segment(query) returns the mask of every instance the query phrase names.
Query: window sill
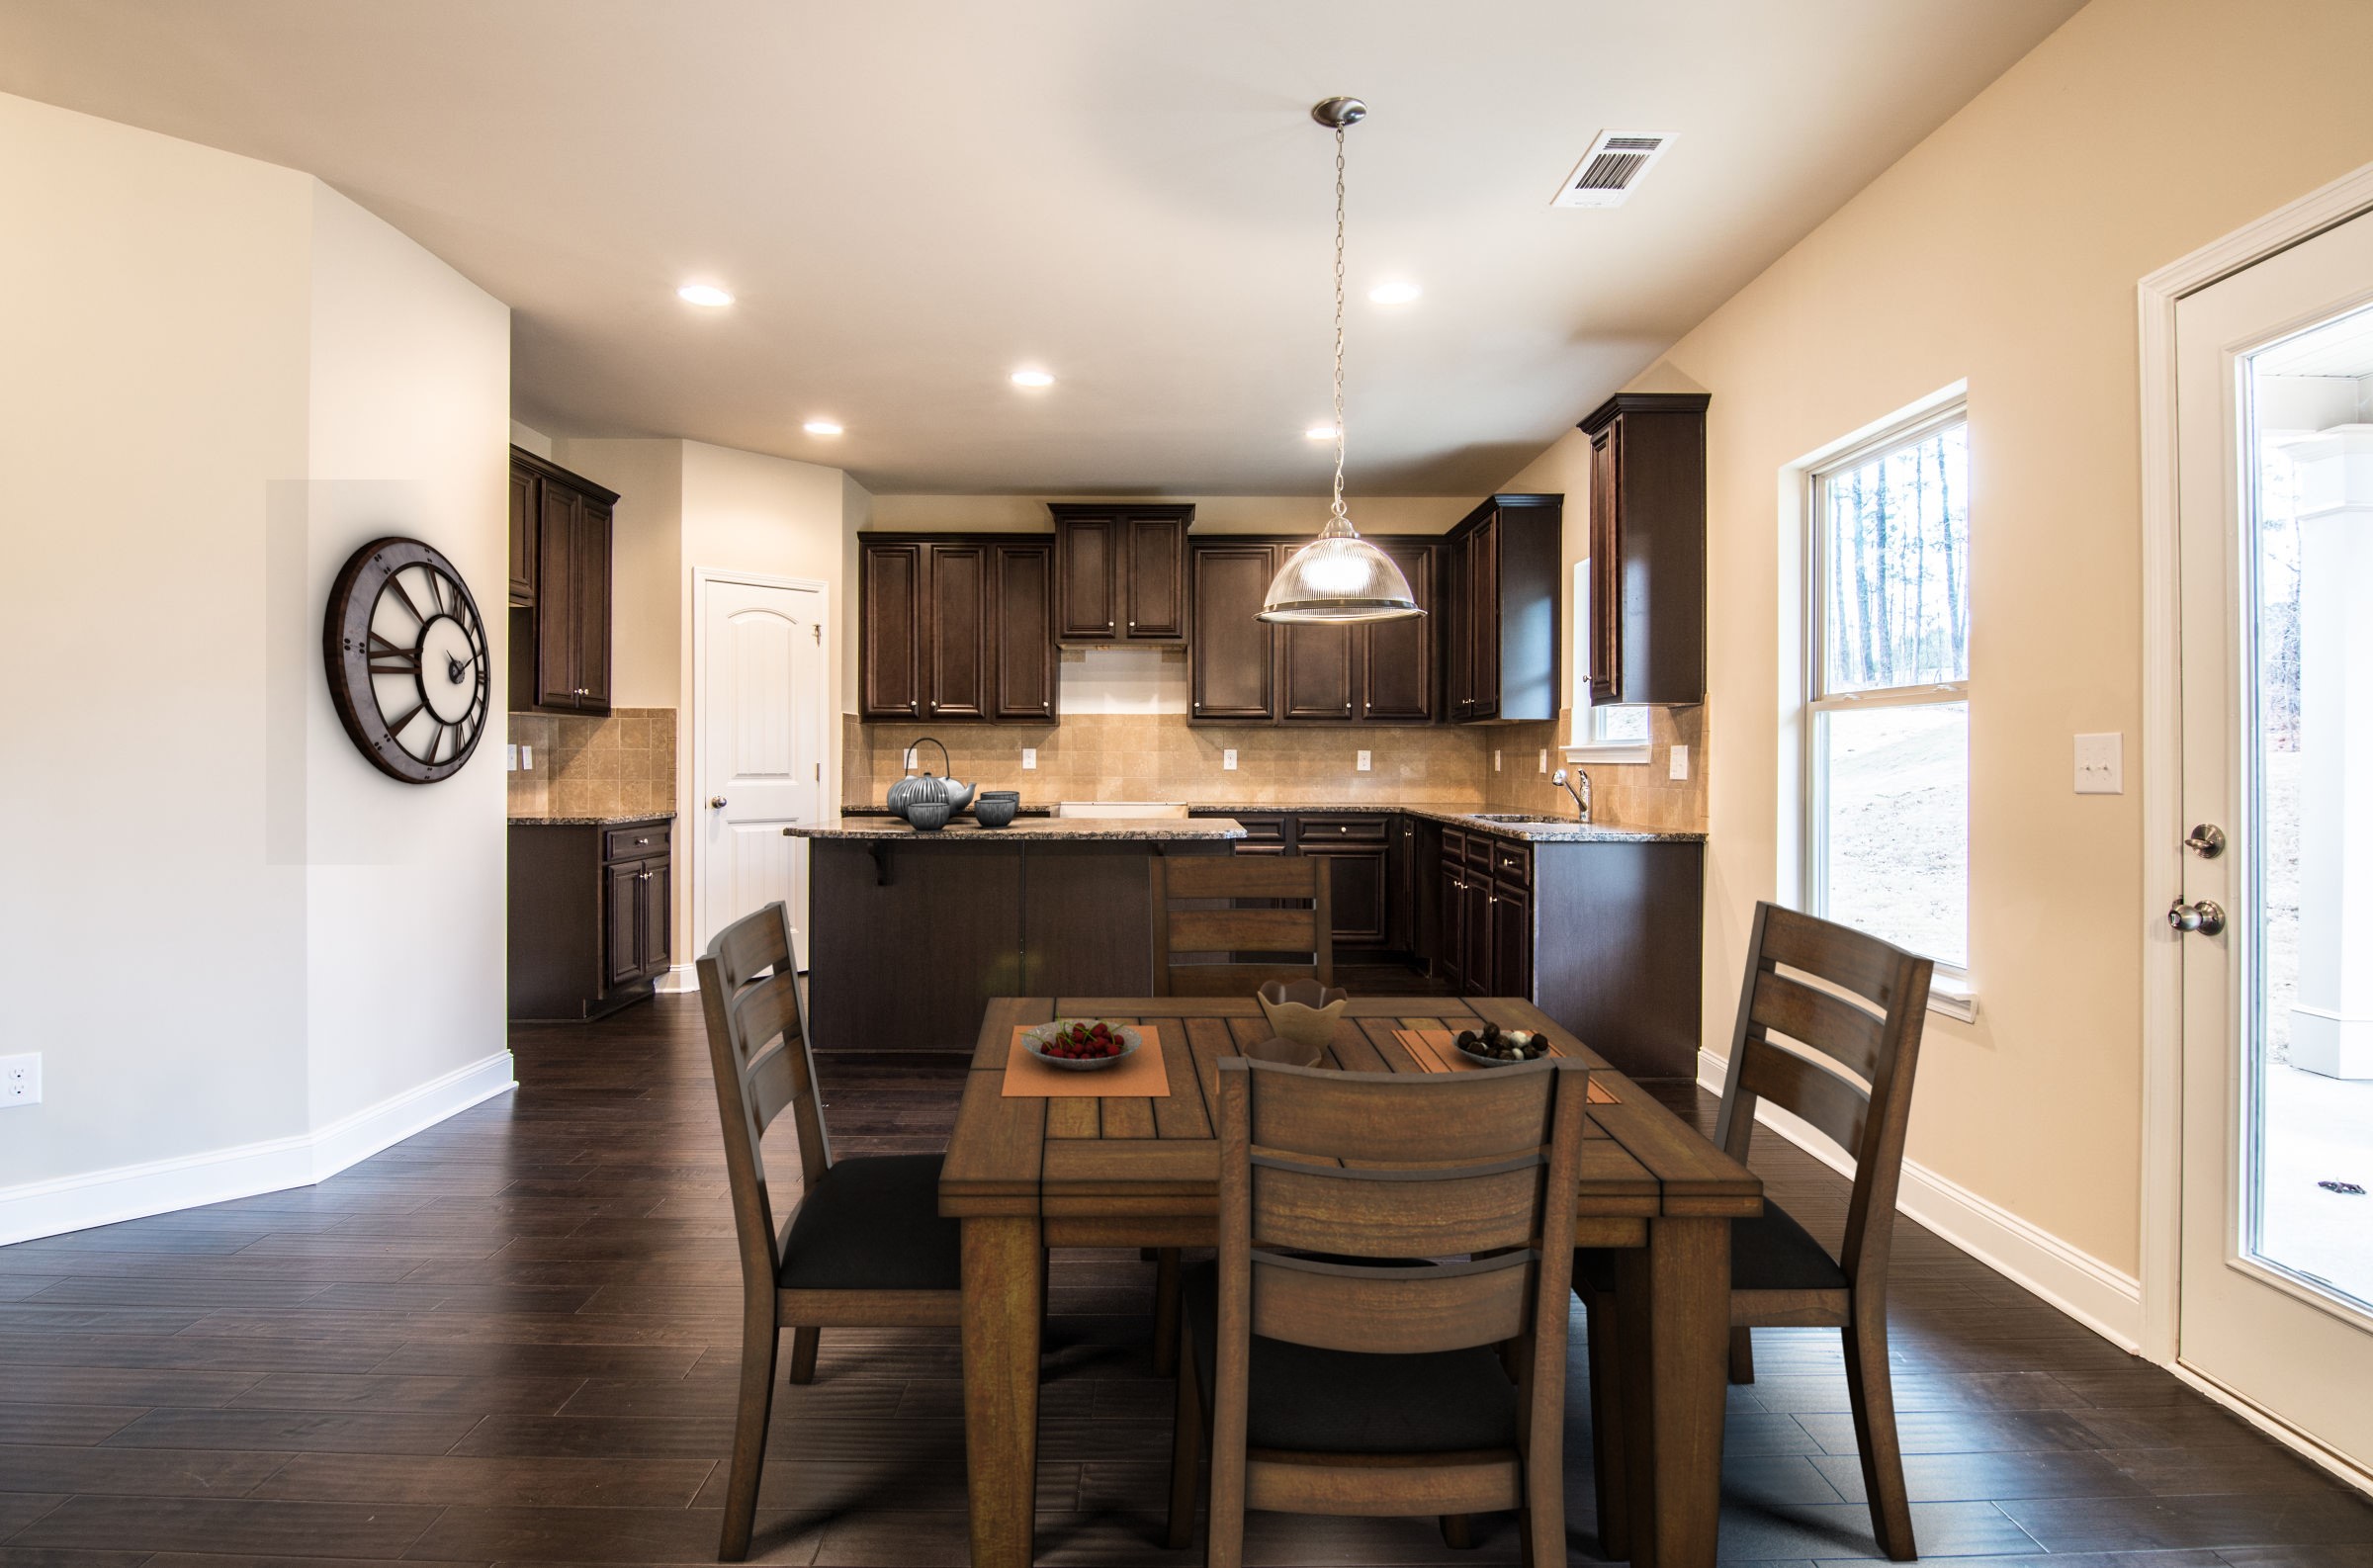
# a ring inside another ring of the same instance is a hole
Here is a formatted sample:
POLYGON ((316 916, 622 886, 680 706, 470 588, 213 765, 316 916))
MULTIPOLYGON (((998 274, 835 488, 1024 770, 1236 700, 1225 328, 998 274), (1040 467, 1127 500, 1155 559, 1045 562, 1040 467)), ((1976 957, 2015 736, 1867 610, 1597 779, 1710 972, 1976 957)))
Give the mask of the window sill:
POLYGON ((1652 761, 1650 742, 1591 742, 1561 746, 1560 751, 1563 760, 1569 763, 1624 764, 1645 764, 1652 761))
POLYGON ((1937 976, 1932 979, 1928 1004, 1930 1010, 1963 1022, 1975 1022, 1978 1011, 1978 996, 1968 980, 1937 976))

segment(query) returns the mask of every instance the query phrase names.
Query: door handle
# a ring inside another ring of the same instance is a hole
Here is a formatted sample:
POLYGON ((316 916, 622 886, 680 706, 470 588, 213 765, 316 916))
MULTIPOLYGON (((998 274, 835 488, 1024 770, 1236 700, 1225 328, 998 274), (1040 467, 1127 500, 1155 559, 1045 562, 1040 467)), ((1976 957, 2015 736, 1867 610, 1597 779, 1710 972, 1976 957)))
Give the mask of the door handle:
POLYGON ((2213 901, 2202 900, 2188 905, 2179 901, 2170 907, 2166 916, 2170 927, 2178 933, 2195 933, 2210 936, 2218 935, 2225 930, 2227 921, 2226 913, 2213 901))
POLYGON ((714 809, 724 809, 728 804, 728 798, 721 795, 712 798, 709 804, 714 809))

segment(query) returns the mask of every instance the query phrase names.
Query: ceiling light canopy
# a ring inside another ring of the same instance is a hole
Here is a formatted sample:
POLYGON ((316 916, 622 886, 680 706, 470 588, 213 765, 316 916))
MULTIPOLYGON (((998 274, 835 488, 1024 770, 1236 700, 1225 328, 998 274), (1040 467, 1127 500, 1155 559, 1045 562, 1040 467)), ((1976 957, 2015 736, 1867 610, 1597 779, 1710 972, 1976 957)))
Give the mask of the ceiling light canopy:
POLYGON ((1423 290, 1417 283, 1405 281, 1392 281, 1377 285, 1370 290, 1368 296, 1371 302, 1381 305, 1392 305, 1409 304, 1421 297, 1423 290))
POLYGON ((1422 615, 1403 572, 1386 553, 1359 536, 1348 516, 1344 492, 1345 131, 1366 117, 1366 106, 1356 98, 1332 97, 1312 107, 1312 119, 1333 131, 1336 143, 1335 178, 1333 407, 1334 424, 1305 432, 1310 439, 1333 439, 1335 464, 1330 514, 1317 539, 1290 556, 1273 579, 1257 618, 1272 623, 1341 623, 1402 619, 1422 615))
POLYGON ((1308 427, 1304 433, 1305 439, 1316 441, 1325 441, 1332 440, 1338 435, 1338 427, 1331 424, 1321 424, 1308 427))
POLYGON ((1025 368, 1012 372, 1010 379, 1014 387, 1033 390, 1051 387, 1054 383, 1054 376, 1042 370, 1025 368))
POLYGON ((802 428, 809 434, 822 437, 840 436, 843 432, 843 426, 835 421, 818 418, 806 421, 802 428))
POLYGON ((710 284, 695 283, 682 286, 677 290, 678 297, 686 303, 705 307, 723 307, 733 304, 735 298, 730 292, 710 284))

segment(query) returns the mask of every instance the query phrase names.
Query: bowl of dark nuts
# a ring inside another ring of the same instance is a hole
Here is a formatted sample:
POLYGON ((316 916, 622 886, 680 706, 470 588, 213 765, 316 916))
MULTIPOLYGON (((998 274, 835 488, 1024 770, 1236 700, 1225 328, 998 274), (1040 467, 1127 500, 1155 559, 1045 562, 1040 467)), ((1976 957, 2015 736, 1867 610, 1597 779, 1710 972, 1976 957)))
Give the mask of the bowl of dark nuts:
POLYGON ((1460 1030, 1453 1041, 1457 1049, 1476 1065, 1490 1067, 1506 1066, 1542 1059, 1549 1054, 1549 1041, 1538 1032, 1522 1029, 1503 1030, 1494 1022, 1486 1022, 1480 1030, 1460 1030))

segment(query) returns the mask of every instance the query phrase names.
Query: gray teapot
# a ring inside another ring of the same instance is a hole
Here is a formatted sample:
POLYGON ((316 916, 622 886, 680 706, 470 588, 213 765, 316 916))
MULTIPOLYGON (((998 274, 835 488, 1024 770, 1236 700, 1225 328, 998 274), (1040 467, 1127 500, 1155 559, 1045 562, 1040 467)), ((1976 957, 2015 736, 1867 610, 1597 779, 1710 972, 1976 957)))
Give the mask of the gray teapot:
MULTIPOLYGON (((904 819, 909 806, 920 801, 949 801, 951 816, 969 802, 974 786, 964 786, 960 800, 952 793, 950 780, 926 772, 906 776, 890 785, 886 798, 886 805, 892 814, 904 819)), ((945 745, 933 738, 918 738, 909 750, 915 749, 926 741, 939 747, 942 753, 942 767, 950 766, 945 745)))

